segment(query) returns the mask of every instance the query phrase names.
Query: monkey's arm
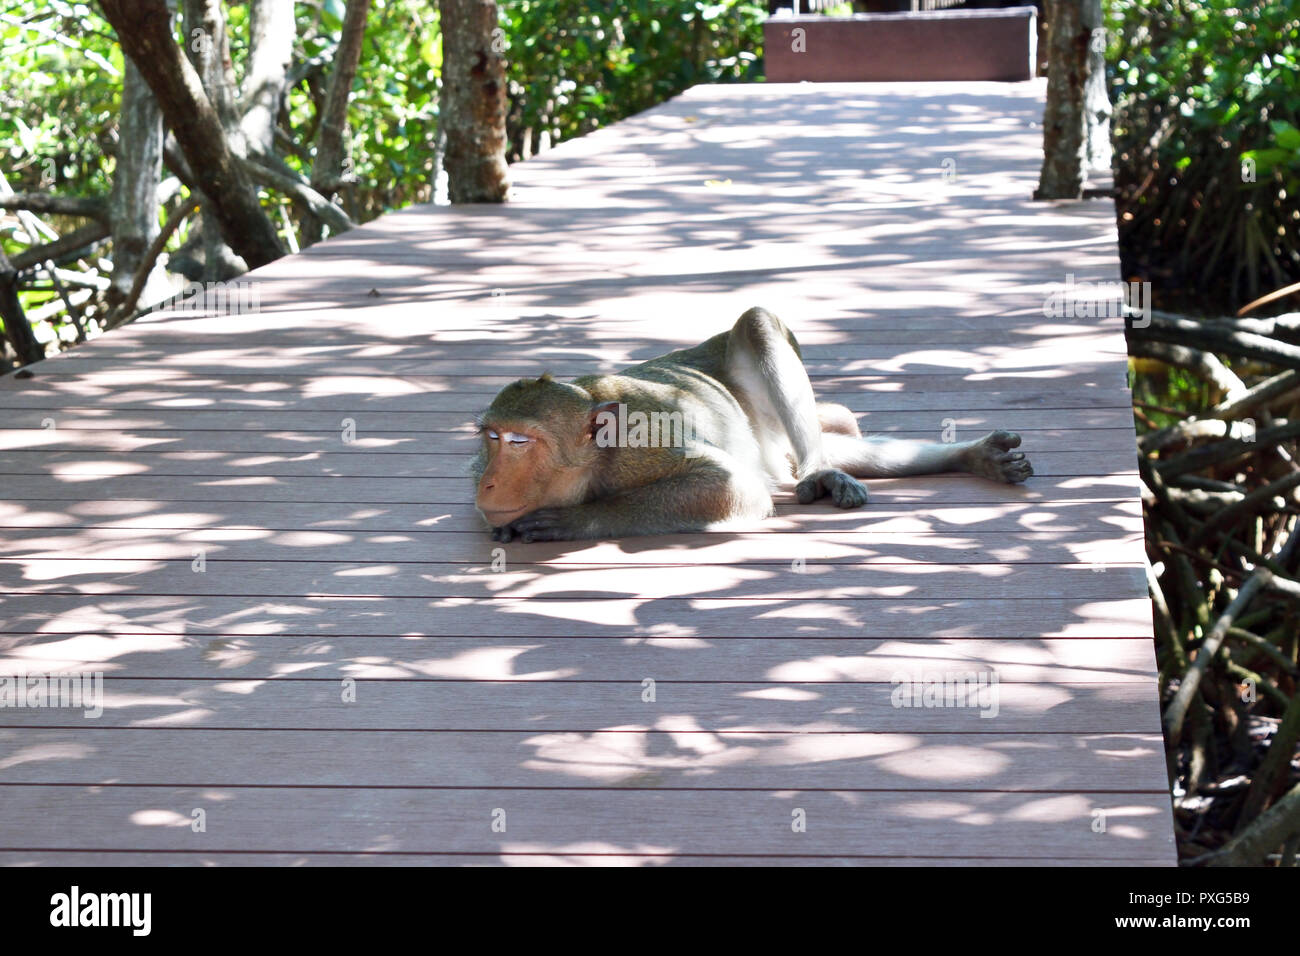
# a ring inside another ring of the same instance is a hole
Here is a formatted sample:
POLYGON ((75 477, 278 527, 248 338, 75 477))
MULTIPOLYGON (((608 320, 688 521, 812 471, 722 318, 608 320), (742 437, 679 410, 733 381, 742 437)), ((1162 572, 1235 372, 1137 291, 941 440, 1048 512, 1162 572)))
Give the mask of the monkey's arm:
POLYGON ((765 486, 758 482, 738 478, 722 468, 708 465, 573 506, 544 508, 531 512, 492 532, 493 540, 508 542, 517 538, 526 542, 598 539, 702 530, 715 523, 741 517, 763 517, 771 512, 771 499, 765 486))

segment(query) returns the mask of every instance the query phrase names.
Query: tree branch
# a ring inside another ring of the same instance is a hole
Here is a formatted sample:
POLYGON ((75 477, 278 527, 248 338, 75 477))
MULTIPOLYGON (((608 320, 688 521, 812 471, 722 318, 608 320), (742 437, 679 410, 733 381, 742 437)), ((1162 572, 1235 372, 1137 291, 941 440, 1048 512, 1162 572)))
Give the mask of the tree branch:
POLYGON ((110 233, 110 227, 104 222, 95 222, 65 235, 54 241, 26 249, 14 255, 11 261, 13 268, 20 273, 49 261, 58 262, 71 255, 106 238, 110 233))
POLYGON ((1300 486, 1300 470, 1277 481, 1252 491, 1240 501, 1214 513, 1191 537, 1187 543, 1193 547, 1202 542, 1215 530, 1228 526, 1244 517, 1264 508, 1272 507, 1273 498, 1283 498, 1300 486))
MULTIPOLYGON (((335 57, 324 107, 321 113, 315 158, 312 165, 311 186, 328 199, 332 192, 331 184, 338 181, 343 171, 348 103, 363 43, 370 0, 348 0, 340 44, 335 57)), ((321 231, 318 223, 307 223, 304 229, 304 241, 313 242, 320 238, 321 231)))
POLYGON ((264 186, 275 189, 300 201, 321 221, 327 224, 335 234, 349 230, 355 226, 344 210, 330 202, 310 186, 295 177, 276 170, 250 159, 242 161, 245 170, 250 179, 264 186))
POLYGON ((249 6, 249 52, 239 105, 243 115, 240 124, 251 152, 268 153, 273 151, 277 118, 284 101, 287 71, 291 62, 296 29, 293 0, 252 0, 249 6))
POLYGON ((1190 862, 1195 865, 1216 866, 1237 866, 1260 865, 1271 851, 1280 846, 1294 834, 1300 832, 1300 785, 1296 785, 1267 811, 1261 815, 1242 833, 1231 840, 1216 852, 1202 856, 1190 862))
POLYGON ((1207 322, 1195 321, 1165 312, 1152 311, 1149 325, 1141 327, 1131 325, 1125 330, 1130 343, 1149 339, 1233 354, 1288 368, 1300 369, 1300 346, 1290 345, 1261 335, 1207 322))
POLYGON ((171 18, 165 0, 99 0, 104 13, 116 32, 124 53, 130 56, 154 93, 165 118, 210 206, 224 240, 243 258, 250 268, 256 268, 284 255, 274 227, 262 209, 255 191, 235 159, 221 120, 204 91, 198 74, 174 41, 171 30, 171 18))
POLYGON ((91 218, 107 223, 109 219, 108 203, 104 199, 60 196, 43 193, 13 193, 0 199, 0 209, 33 211, 37 213, 79 216, 91 218))
POLYGON ((1230 399, 1238 398, 1246 391, 1246 387, 1238 376, 1226 367, 1220 359, 1213 354, 1184 346, 1160 341, 1138 339, 1130 343, 1129 351, 1131 355, 1151 358, 1164 363, 1186 369, 1216 387, 1230 399))
POLYGON ((1172 748, 1179 743, 1187 711, 1199 688, 1201 680, 1210 663, 1216 655, 1233 622, 1252 601, 1260 589, 1268 585, 1273 577, 1272 571, 1261 568, 1254 572, 1216 622, 1198 650, 1196 659, 1183 677, 1177 692, 1165 711, 1163 722, 1167 744, 1172 748))
POLYGON ((40 361, 45 357, 43 346, 36 340, 17 294, 17 272, 0 248, 0 316, 4 321, 6 337, 25 366, 40 361))
POLYGON ((129 291, 119 307, 106 319, 104 329, 109 330, 123 324, 132 313, 156 261, 182 222, 200 208, 200 201, 194 197, 190 197, 179 204, 169 217, 166 225, 152 243, 141 260, 140 266, 136 272, 129 291))

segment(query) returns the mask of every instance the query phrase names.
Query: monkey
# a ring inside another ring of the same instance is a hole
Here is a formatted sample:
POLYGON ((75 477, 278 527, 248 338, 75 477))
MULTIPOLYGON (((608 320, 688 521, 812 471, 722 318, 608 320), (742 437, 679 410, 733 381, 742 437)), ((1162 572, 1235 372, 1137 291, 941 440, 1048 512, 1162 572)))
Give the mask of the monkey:
POLYGON ((743 313, 732 328, 692 348, 677 350, 610 375, 592 375, 561 383, 548 374, 507 384, 476 421, 481 444, 469 470, 477 486, 475 505, 497 542, 567 541, 708 530, 726 523, 773 515, 772 490, 793 479, 798 502, 807 504, 826 496, 838 508, 860 508, 868 502, 868 491, 859 479, 966 471, 998 482, 1022 483, 1034 473, 1015 433, 997 429, 974 441, 943 443, 862 436, 855 414, 842 405, 817 402, 795 337, 775 315, 759 307, 743 313))

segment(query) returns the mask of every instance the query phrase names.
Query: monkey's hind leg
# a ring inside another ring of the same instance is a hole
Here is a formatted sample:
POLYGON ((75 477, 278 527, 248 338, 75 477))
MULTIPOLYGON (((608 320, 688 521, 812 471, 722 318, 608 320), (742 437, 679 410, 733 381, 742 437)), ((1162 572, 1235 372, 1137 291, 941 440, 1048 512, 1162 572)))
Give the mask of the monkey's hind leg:
POLYGON ((844 433, 856 433, 856 420, 846 408, 817 403, 794 337, 777 317, 757 307, 744 313, 730 332, 726 357, 726 372, 734 389, 738 390, 749 410, 755 434, 763 448, 766 466, 773 479, 780 479, 786 448, 793 454, 797 499, 804 504, 829 494, 834 504, 843 508, 862 507, 868 499, 866 488, 848 473, 827 464, 823 446, 823 428, 844 433))
POLYGON ((847 435, 858 438, 862 437, 855 414, 845 406, 833 403, 818 402, 816 406, 818 418, 823 434, 838 434, 847 435))
POLYGON ((846 407, 838 404, 818 402, 816 406, 819 423, 823 434, 822 443, 825 463, 831 467, 816 472, 803 479, 796 487, 796 497, 802 503, 810 503, 828 494, 836 507, 849 508, 861 507, 868 502, 867 488, 845 471, 830 456, 831 447, 827 442, 846 436, 854 440, 861 440, 862 436, 854 413, 846 407))
POLYGON ((973 441, 958 443, 937 443, 879 437, 856 439, 841 435, 824 435, 823 441, 828 463, 860 478, 890 477, 955 472, 966 472, 1004 483, 1021 483, 1034 473, 1024 452, 1014 450, 1021 444, 1020 435, 999 429, 973 441))

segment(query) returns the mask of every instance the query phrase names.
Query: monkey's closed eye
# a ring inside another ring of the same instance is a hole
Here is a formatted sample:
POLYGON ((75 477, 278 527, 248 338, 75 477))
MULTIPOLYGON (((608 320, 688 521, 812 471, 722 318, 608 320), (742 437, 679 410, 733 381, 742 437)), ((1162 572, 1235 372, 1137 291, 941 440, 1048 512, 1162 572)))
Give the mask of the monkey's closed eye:
POLYGON ((509 444, 516 445, 524 445, 530 443, 533 439, 529 436, 517 433, 509 432, 500 433, 489 428, 484 428, 483 432, 489 440, 495 441, 504 438, 509 444))

